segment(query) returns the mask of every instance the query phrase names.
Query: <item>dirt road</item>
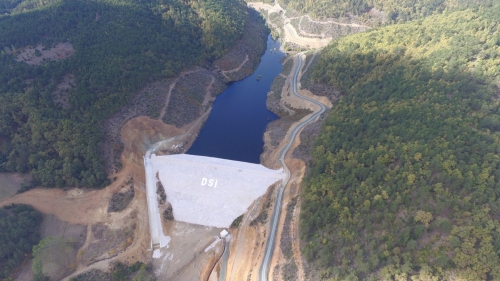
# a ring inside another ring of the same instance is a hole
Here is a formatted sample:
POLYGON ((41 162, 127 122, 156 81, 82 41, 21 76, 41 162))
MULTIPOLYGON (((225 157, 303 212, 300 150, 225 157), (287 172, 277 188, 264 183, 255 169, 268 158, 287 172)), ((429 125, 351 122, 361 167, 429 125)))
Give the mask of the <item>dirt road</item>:
MULTIPOLYGON (((251 2, 247 4, 257 10, 262 10, 266 11, 270 14, 275 13, 281 14, 284 23, 283 30, 284 34, 280 34, 284 42, 293 43, 305 48, 321 48, 326 46, 334 38, 313 38, 300 36, 290 22, 291 18, 286 17, 285 12, 277 2, 273 6, 259 2, 251 2)), ((271 26, 277 30, 282 29, 274 23, 270 22, 271 26)))

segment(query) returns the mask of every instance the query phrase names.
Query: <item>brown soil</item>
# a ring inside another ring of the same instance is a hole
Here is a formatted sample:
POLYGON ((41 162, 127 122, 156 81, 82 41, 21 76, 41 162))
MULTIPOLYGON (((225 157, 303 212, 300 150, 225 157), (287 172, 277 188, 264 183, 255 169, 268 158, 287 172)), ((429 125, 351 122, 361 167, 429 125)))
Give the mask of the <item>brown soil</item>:
POLYGON ((230 253, 227 268, 227 280, 232 280, 236 281, 243 280, 258 280, 258 272, 261 260, 264 254, 265 240, 267 236, 266 230, 269 229, 269 223, 261 224, 250 226, 250 223, 260 215, 263 211, 270 212, 273 207, 272 203, 268 208, 265 208, 266 202, 262 199, 268 197, 275 198, 275 189, 270 189, 262 198, 255 201, 244 216, 239 228, 230 232, 233 237, 230 248, 230 253))
MULTIPOLYGON (((109 174, 117 173, 122 167, 121 157, 124 150, 126 141, 122 137, 122 130, 126 124, 133 127, 144 121, 145 118, 158 120, 156 125, 160 127, 170 123, 173 129, 178 128, 187 128, 199 118, 208 112, 216 95, 223 91, 225 87, 219 74, 200 67, 183 72, 177 77, 156 82, 147 86, 136 95, 128 106, 124 107, 105 122, 103 126, 105 137, 103 144, 103 148, 109 174), (134 121, 131 125, 130 121, 137 118, 144 118, 134 121)), ((145 148, 161 139, 165 136, 160 128, 159 134, 148 142, 142 143, 144 147, 137 153, 145 152, 145 148)), ((139 125, 139 129, 148 131, 148 122, 143 125, 139 125)), ((182 129, 173 135, 183 133, 182 129)), ((167 133, 171 130, 167 128, 167 133)))
POLYGON ((145 195, 144 171, 142 158, 149 145, 161 139, 181 134, 185 136, 186 148, 194 141, 197 132, 208 115, 204 114, 197 120, 185 128, 179 129, 157 120, 153 120, 147 117, 139 117, 131 120, 122 128, 122 137, 124 141, 125 150, 122 156, 123 168, 120 172, 114 175, 116 179, 111 185, 102 190, 71 189, 67 191, 56 189, 49 189, 37 188, 1 201, 0 207, 14 203, 21 203, 31 205, 45 214, 50 214, 67 223, 89 226, 85 243, 77 257, 76 271, 70 276, 76 275, 92 268, 107 270, 111 262, 115 260, 131 263, 139 260, 148 263, 151 259, 149 236, 149 229, 147 215, 147 207, 145 195), (108 204, 113 194, 120 191, 130 178, 134 178, 135 196, 124 211, 115 213, 108 213, 108 204), (105 228, 102 236, 98 230, 101 226, 105 228), (128 234, 124 237, 121 233, 128 234))
MULTIPOLYGON (((159 105, 153 95, 158 91, 162 91, 161 100, 167 111, 170 100, 164 90, 172 85, 173 81, 160 82, 140 93, 131 106, 118 113, 106 126, 112 131, 112 138, 118 139, 123 147, 121 155, 122 169, 110 176, 115 180, 111 185, 102 190, 71 189, 67 190, 37 188, 1 201, 0 206, 16 203, 29 204, 45 214, 52 215, 61 221, 85 226, 87 230, 84 244, 80 249, 76 258, 75 272, 63 279, 65 280, 91 269, 107 270, 113 261, 118 260, 127 263, 138 261, 147 263, 151 261, 150 241, 145 192, 143 158, 144 154, 151 145, 161 140, 180 135, 184 145, 179 152, 185 152, 194 141, 210 110, 210 106, 216 93, 220 89, 214 76, 209 77, 204 85, 206 91, 201 97, 202 110, 193 121, 180 127, 166 124, 161 120, 136 115, 149 112, 149 104, 159 105), (134 197, 122 212, 108 212, 109 203, 114 193, 120 193, 130 178, 134 179, 134 197), (146 97, 146 101, 142 102, 140 97, 146 97)), ((166 229, 166 234, 172 237, 171 250, 176 249, 173 255, 182 257, 177 261, 181 271, 173 272, 175 280, 195 280, 206 274, 206 268, 211 266, 213 259, 221 249, 221 243, 209 251, 203 252, 213 241, 213 234, 221 231, 214 228, 205 232, 201 229, 196 230, 197 236, 176 236, 174 229, 166 229), (185 251, 193 247, 173 247, 173 240, 178 244, 198 243, 196 252, 185 251)), ((156 118, 160 117, 161 106, 156 109, 156 118)))
POLYGON ((359 17, 353 17, 338 19, 331 19, 319 21, 311 19, 308 15, 304 15, 290 10, 286 11, 276 1, 273 5, 260 2, 250 2, 249 6, 259 10, 266 19, 268 24, 273 28, 273 31, 277 32, 282 41, 282 49, 294 50, 300 50, 304 48, 309 49, 318 49, 327 46, 331 40, 338 37, 364 31, 371 27, 362 24, 359 17))
POLYGON ((221 229, 175 221, 163 222, 164 231, 171 239, 168 247, 159 249, 161 256, 152 260, 156 275, 157 280, 206 280, 208 276, 209 272, 217 258, 222 254, 223 246, 221 240, 211 248, 210 247, 220 233, 221 229))
POLYGON ((73 55, 75 50, 71 43, 65 42, 67 43, 58 43, 55 47, 48 49, 44 50, 42 45, 38 44, 35 48, 31 47, 27 47, 22 49, 17 50, 18 54, 15 60, 20 62, 23 61, 30 65, 38 65, 45 61, 56 60, 60 60, 64 59, 73 55), (35 53, 37 49, 40 54, 38 57, 35 53))
POLYGON ((176 79, 165 79, 151 84, 147 86, 136 95, 128 105, 124 107, 103 123, 103 132, 105 136, 102 147, 106 161, 107 170, 109 174, 117 173, 122 167, 121 157, 124 149, 124 143, 122 139, 122 129, 126 123, 135 118, 141 116, 147 116, 153 119, 157 119, 163 107, 167 106, 169 99, 167 95, 171 86, 176 79))

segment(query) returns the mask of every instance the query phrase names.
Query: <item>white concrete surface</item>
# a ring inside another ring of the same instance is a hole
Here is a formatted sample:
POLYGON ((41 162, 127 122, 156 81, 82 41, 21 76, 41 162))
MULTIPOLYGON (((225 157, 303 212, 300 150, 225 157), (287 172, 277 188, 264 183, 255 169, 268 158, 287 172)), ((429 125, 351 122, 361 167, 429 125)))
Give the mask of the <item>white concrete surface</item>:
POLYGON ((158 204, 155 204, 156 198, 156 194, 153 188, 149 188, 154 182, 154 176, 153 171, 151 166, 151 162, 150 158, 146 156, 144 159, 146 186, 147 186, 146 190, 147 194, 148 210, 149 222, 150 226, 151 244, 151 249, 155 245, 160 244, 160 237, 159 232, 161 229, 161 218, 159 213, 158 204))
POLYGON ((210 249, 214 248, 216 244, 220 241, 222 240, 217 236, 215 236, 214 239, 215 239, 214 242, 213 242, 206 248, 205 248, 204 252, 208 252, 210 249))
POLYGON ((156 184, 155 173, 152 166, 150 157, 149 156, 149 151, 144 160, 146 183, 146 188, 148 208, 149 222, 150 226, 151 244, 151 249, 158 245, 161 249, 163 247, 167 247, 170 241, 170 237, 164 235, 162 228, 161 216, 159 211, 156 190, 156 184))
POLYGON ((155 249, 153 252, 152 258, 157 259, 162 257, 162 254, 160 249, 155 249))
MULTIPOLYGON (((154 180, 157 172, 167 195, 167 200, 171 203, 175 220, 190 223, 223 228, 228 227, 236 218, 244 213, 254 200, 263 195, 269 186, 285 177, 283 170, 271 170, 261 165, 209 157, 182 154, 163 156, 157 156, 152 154, 150 160, 145 159, 146 173, 146 178, 154 180)), ((161 220, 156 201, 156 189, 147 179, 148 191, 148 202, 152 237, 152 241, 159 241, 162 235, 161 220)))

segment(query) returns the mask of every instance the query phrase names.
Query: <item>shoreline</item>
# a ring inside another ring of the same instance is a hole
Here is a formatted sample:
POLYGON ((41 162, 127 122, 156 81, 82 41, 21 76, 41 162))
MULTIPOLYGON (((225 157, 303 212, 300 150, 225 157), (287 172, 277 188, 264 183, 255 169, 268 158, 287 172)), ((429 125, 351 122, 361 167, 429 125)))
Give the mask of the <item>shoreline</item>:
MULTIPOLYGON (((195 68, 192 72, 203 71, 204 75, 209 72, 213 82, 201 83, 204 88, 204 102, 198 116, 182 126, 175 126, 165 122, 164 113, 160 113, 160 118, 152 118, 144 115, 134 116, 134 111, 125 111, 116 120, 114 135, 123 147, 118 159, 121 164, 116 171, 110 174, 110 178, 114 179, 110 185, 101 190, 71 188, 67 190, 58 190, 37 188, 1 201, 0 206, 12 203, 23 203, 31 205, 45 214, 53 215, 63 221, 73 224, 82 224, 87 226, 89 234, 82 249, 95 242, 92 233, 92 227, 97 224, 104 224, 114 228, 123 228, 126 222, 135 224, 131 243, 111 256, 101 256, 98 262, 87 264, 82 261, 82 255, 78 253, 75 271, 65 279, 91 269, 105 270, 114 261, 134 262, 139 260, 146 263, 152 260, 149 249, 149 232, 145 186, 145 176, 142 158, 150 146, 163 139, 181 135, 182 145, 174 151, 165 149, 160 153, 185 153, 196 140, 201 129, 209 116, 213 102, 218 94, 222 93, 217 86, 213 87, 214 80, 224 81, 226 88, 228 83, 241 80, 254 73, 266 48, 267 33, 262 41, 264 46, 261 51, 255 51, 251 54, 245 53, 250 47, 245 45, 244 36, 226 56, 233 56, 228 60, 220 59, 213 64, 214 70, 195 68), (117 213, 107 213, 109 198, 121 190, 123 183, 132 179, 134 183, 135 196, 124 211, 117 213)), ((257 272, 258 268, 250 266, 255 262, 259 265, 261 246, 255 247, 255 243, 261 243, 265 240, 266 224, 260 224, 256 227, 246 227, 230 232, 235 234, 231 248, 241 246, 240 235, 246 236, 245 246, 236 258, 233 253, 229 258, 228 273, 238 272, 238 276, 245 278, 249 271, 257 272), (239 270, 234 267, 235 258, 248 264, 239 270)), ((305 172, 304 163, 294 158, 290 152, 285 160, 290 168, 292 179, 286 187, 283 205, 285 209, 292 195, 299 191, 298 186, 305 172)), ((263 206, 271 204, 277 188, 270 188, 262 198, 257 199, 245 214, 247 225, 249 221, 248 216, 256 216, 260 213, 269 212, 270 206, 263 206)), ((157 82, 164 84, 143 91, 151 90, 147 95, 154 94, 156 90, 170 89, 161 111, 163 112, 168 108, 172 92, 177 82, 187 75, 197 75, 186 70, 186 74, 182 73, 176 78, 157 82)), ((278 161, 278 154, 286 141, 287 132, 278 146, 269 150, 267 155, 261 154, 261 164, 267 167, 276 165, 278 161)), ((311 105, 286 96, 286 91, 290 89, 290 74, 281 92, 281 105, 289 104, 296 108, 310 109, 311 105)), ((205 274, 205 267, 210 266, 201 255, 196 261, 187 261, 191 265, 196 265, 199 270, 188 274, 205 274)), ((263 136, 265 148, 269 145, 269 126, 263 136)), ((292 122, 287 131, 292 130, 307 115, 292 122)), ((300 142, 297 137, 291 147, 291 153, 300 142)), ((279 243, 281 236, 281 227, 276 235, 276 243, 279 243)), ((173 225, 168 228, 170 232, 175 232, 173 225)), ((283 212, 278 224, 282 226, 281 217, 287 212, 283 212)), ((300 91, 309 97, 311 93, 300 91)), ((271 263, 271 273, 275 263, 271 263)), ((184 237, 189 241, 195 238, 184 237)), ((273 256, 280 253, 276 250, 273 256)), ((284 43, 280 49, 284 50, 284 43)), ((133 102, 130 107, 134 107, 133 102)))
MULTIPOLYGON (((161 120, 142 115, 133 117, 134 102, 130 106, 133 111, 126 111, 117 118, 113 137, 118 136, 123 150, 119 157, 121 165, 116 171, 110 174, 110 178, 115 180, 102 190, 73 188, 63 190, 57 189, 35 188, 26 192, 1 200, 0 206, 16 203, 28 204, 48 215, 53 215, 60 220, 72 224, 86 225, 89 234, 82 249, 99 240, 92 236, 92 227, 97 224, 104 224, 113 228, 122 228, 124 223, 133 223, 135 227, 131 234, 133 239, 124 247, 110 256, 105 255, 95 259, 100 262, 83 263, 82 253, 78 253, 75 271, 69 275, 65 279, 92 269, 106 270, 112 262, 117 260, 129 263, 140 261, 147 263, 152 259, 148 251, 149 245, 149 233, 145 187, 145 177, 142 159, 148 147, 158 140, 184 134, 183 147, 185 152, 196 139, 211 110, 211 103, 220 92, 210 88, 210 83, 205 83, 205 100, 199 114, 194 120, 183 126, 177 127, 165 123, 161 120), (108 203, 112 195, 120 191, 123 184, 133 178, 135 195, 124 211, 116 213, 108 213, 108 203)), ((212 73, 212 78, 226 83, 242 79, 252 74, 260 63, 260 58, 266 50, 267 33, 261 40, 262 46, 256 54, 239 54, 243 47, 247 47, 243 40, 249 34, 244 34, 241 39, 227 55, 239 55, 233 59, 237 64, 238 71, 232 71, 231 74, 239 74, 240 78, 232 76, 233 80, 221 79, 222 74, 213 69, 204 71, 212 73), (239 47, 240 50, 233 50, 239 47)), ((255 29, 259 23, 251 23, 254 33, 253 38, 268 28, 262 24, 262 29, 255 29)), ((200 270, 197 274, 203 274, 205 263, 201 258, 195 262, 200 270)), ((157 82, 163 84, 153 90, 162 90, 172 84, 171 80, 157 82)), ((215 247, 213 251, 207 251, 209 255, 219 248, 215 247)))

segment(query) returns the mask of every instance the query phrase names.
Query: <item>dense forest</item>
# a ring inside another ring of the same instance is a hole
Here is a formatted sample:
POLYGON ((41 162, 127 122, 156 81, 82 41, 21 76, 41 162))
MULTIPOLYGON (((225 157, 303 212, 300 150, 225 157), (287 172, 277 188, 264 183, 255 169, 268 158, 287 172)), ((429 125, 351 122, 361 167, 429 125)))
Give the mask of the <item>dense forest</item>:
POLYGON ((38 243, 40 239, 38 231, 42 218, 41 213, 29 206, 25 205, 11 205, 11 206, 0 208, 0 279, 2 280, 10 275, 13 269, 15 269, 25 258, 27 254, 31 254, 32 247, 38 243))
POLYGON ((125 105, 146 83, 175 75, 189 66, 210 63, 227 51, 241 36, 244 29, 247 12, 246 3, 236 0, 208 0, 192 1, 170 0, 54 0, 39 1, 29 0, 0 0, 0 116, 0 171, 13 171, 33 174, 34 185, 102 187, 108 183, 101 152, 102 121, 125 105), (42 52, 50 49, 60 43, 69 43, 74 49, 74 54, 64 59, 43 59, 39 65, 29 65, 18 58, 25 51, 43 45, 43 50, 34 50, 34 56, 40 57, 42 52), (61 92, 60 85, 65 83, 62 95, 66 98, 62 101, 56 93, 61 92))
POLYGON ((361 15, 369 11, 374 8, 380 11, 384 11, 386 15, 388 23, 394 23, 403 22, 414 19, 422 18, 446 10, 450 10, 472 6, 478 3, 494 2, 491 0, 309 0, 305 1, 301 0, 279 0, 278 2, 288 9, 292 9, 302 13, 306 13, 318 18, 325 17, 342 17, 348 15, 361 15))
POLYGON ((313 72, 314 82, 327 84, 341 91, 342 95, 329 114, 315 145, 312 164, 302 187, 301 235, 303 255, 317 270, 319 280, 500 280, 500 88, 500 25, 498 21, 499 3, 460 11, 448 12, 405 24, 393 25, 333 41, 321 54, 321 58, 313 72))

